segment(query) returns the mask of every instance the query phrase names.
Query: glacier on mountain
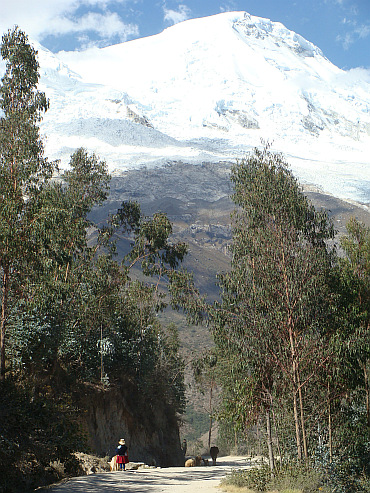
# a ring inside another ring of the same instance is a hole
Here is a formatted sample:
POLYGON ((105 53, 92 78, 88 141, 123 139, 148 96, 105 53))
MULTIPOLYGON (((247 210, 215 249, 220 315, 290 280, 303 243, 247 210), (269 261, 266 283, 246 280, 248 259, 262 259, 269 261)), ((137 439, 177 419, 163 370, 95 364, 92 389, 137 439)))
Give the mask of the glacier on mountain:
POLYGON ((100 49, 94 48, 81 52, 61 52, 54 55, 38 45, 42 88, 50 99, 50 109, 45 116, 42 125, 47 156, 61 159, 62 167, 67 165, 70 153, 81 145, 106 160, 112 172, 118 174, 131 167, 156 166, 175 161, 192 163, 234 161, 265 140, 273 142, 273 149, 283 153, 300 182, 311 184, 340 198, 370 203, 370 167, 368 157, 370 138, 370 82, 358 71, 346 72, 333 65, 316 46, 278 23, 252 16, 244 12, 228 12, 205 18, 188 20, 165 30, 160 34, 100 49))

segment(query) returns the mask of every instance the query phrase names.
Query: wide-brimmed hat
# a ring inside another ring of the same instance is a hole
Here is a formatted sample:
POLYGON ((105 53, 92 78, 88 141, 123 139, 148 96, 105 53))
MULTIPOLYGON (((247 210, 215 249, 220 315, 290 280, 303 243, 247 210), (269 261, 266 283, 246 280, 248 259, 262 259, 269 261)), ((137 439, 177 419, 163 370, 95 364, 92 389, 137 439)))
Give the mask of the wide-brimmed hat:
POLYGON ((120 445, 125 445, 125 440, 124 439, 120 439, 119 442, 120 445))

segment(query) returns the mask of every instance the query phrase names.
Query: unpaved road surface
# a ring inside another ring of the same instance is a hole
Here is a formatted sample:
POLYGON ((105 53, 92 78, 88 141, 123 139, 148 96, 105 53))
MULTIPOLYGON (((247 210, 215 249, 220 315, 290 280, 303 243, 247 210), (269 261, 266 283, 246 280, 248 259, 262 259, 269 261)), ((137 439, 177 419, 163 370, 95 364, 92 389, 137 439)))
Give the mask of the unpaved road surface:
POLYGON ((182 467, 163 468, 120 471, 96 474, 72 479, 64 483, 56 485, 51 488, 51 493, 170 493, 217 493, 216 488, 223 477, 233 469, 246 468, 251 466, 248 458, 229 456, 218 458, 216 466, 205 466, 188 468, 182 467))

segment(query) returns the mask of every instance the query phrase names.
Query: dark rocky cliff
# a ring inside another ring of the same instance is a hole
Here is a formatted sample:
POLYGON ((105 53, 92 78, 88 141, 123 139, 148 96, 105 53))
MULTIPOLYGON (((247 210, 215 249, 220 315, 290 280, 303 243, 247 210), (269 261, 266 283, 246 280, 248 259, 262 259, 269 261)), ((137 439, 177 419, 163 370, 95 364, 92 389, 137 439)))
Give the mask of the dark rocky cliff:
POLYGON ((123 383, 107 390, 102 390, 94 387, 88 388, 85 394, 80 400, 80 405, 85 411, 83 415, 83 426, 87 434, 88 444, 92 452, 101 456, 113 456, 120 438, 124 438, 128 447, 130 461, 165 467, 184 465, 184 459, 180 445, 178 420, 172 408, 162 400, 152 403, 131 384, 123 383))

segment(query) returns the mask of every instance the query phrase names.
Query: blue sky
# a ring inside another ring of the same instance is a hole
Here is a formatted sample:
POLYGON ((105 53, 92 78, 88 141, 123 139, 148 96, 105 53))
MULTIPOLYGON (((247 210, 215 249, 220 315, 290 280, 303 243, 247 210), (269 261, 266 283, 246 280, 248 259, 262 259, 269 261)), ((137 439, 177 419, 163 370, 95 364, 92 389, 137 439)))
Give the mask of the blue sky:
POLYGON ((212 15, 227 11, 240 10, 258 16, 281 22, 289 29, 293 30, 318 46, 333 63, 344 69, 359 67, 370 69, 370 0, 172 0, 0 0, 0 28, 2 33, 17 24, 33 39, 35 39, 52 51, 83 49, 92 46, 104 46, 159 33, 167 27, 187 19, 212 15))

